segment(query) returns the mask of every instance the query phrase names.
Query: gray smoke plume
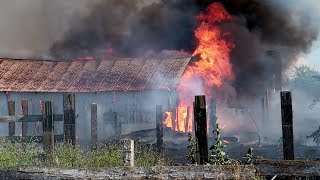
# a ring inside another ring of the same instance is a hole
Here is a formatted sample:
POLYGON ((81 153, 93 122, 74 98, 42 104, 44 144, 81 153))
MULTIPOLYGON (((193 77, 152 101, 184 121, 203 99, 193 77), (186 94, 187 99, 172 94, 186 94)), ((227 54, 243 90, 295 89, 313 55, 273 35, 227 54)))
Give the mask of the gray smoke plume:
POLYGON ((30 0, 26 1, 14 0, 2 0, 0 8, 0 53, 1 57, 22 58, 49 58, 50 53, 49 50, 53 43, 54 42, 62 39, 64 34, 70 29, 70 22, 77 17, 78 18, 85 16, 89 13, 88 4, 94 4, 96 0, 70 0, 66 1, 62 0, 30 0))
POLYGON ((74 23, 72 29, 67 33, 62 41, 58 41, 52 46, 51 50, 52 54, 56 57, 72 58, 82 56, 90 56, 111 55, 132 57, 133 56, 142 56, 151 51, 160 52, 163 50, 181 50, 192 51, 193 45, 193 31, 195 28, 195 16, 199 11, 196 1, 173 0, 142 1, 144 0, 105 0, 91 6, 91 13, 86 17, 74 23))
POLYGON ((236 76, 235 86, 241 94, 248 94, 252 97, 261 95, 265 91, 267 87, 271 87, 270 83, 273 79, 273 75, 279 76, 281 71, 283 72, 296 62, 297 58, 302 54, 308 52, 313 42, 317 39, 319 28, 319 14, 316 10, 320 5, 319 1, 305 1, 287 0, 283 1, 269 0, 239 0, 235 1, 227 0, 219 0, 224 6, 228 12, 234 16, 234 22, 222 25, 225 31, 231 32, 236 46, 231 55, 231 59, 236 76))
POLYGON ((226 32, 230 32, 236 45, 231 55, 231 59, 236 77, 234 84, 239 94, 247 94, 251 96, 259 95, 271 84, 267 83, 277 71, 275 67, 279 67, 279 59, 282 59, 282 71, 284 71, 295 62, 299 55, 308 51, 318 36, 319 18, 318 11, 320 4, 317 0, 302 1, 294 0, 285 0, 281 1, 273 0, 196 0, 192 1, 186 0, 70 0, 66 1, 60 0, 29 0, 25 2, 17 0, 3 0, 0 7, 0 52, 1 56, 20 58, 30 57, 51 58, 75 58, 89 56, 111 55, 118 56, 142 56, 162 52, 166 54, 179 51, 179 53, 184 51, 192 53, 197 43, 194 37, 194 30, 199 25, 195 17, 201 11, 205 11, 206 7, 213 2, 221 2, 234 19, 233 23, 222 23, 221 28, 226 32))

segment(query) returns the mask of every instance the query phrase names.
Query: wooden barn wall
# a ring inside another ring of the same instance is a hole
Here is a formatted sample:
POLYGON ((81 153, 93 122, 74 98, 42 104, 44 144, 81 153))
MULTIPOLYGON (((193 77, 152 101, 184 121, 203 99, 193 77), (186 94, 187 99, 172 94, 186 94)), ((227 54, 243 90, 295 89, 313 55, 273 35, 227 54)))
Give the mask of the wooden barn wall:
MULTIPOLYGON (((117 112, 118 118, 121 122, 121 130, 122 134, 126 134, 138 130, 155 128, 155 111, 156 105, 162 105, 164 110, 168 109, 170 103, 172 107, 177 105, 176 94, 175 92, 157 90, 155 91, 123 91, 99 93, 75 93, 76 97, 76 113, 78 116, 76 119, 76 126, 77 140, 82 141, 86 141, 90 139, 90 121, 91 103, 97 103, 98 107, 98 134, 99 140, 103 140, 108 137, 115 135, 114 129, 110 117, 110 112, 117 112)), ((63 114, 63 93, 30 93, 10 92, 7 97, 6 92, 0 92, 0 116, 8 115, 8 110, 7 101, 12 100, 16 102, 15 106, 16 114, 22 114, 20 102, 24 99, 29 100, 29 114, 35 115, 40 114, 40 101, 54 101, 54 114, 63 114)), ((30 123, 28 131, 28 135, 40 135, 42 131, 42 123, 30 123)), ((0 135, 4 136, 8 135, 8 127, 7 123, 0 123, 0 135)), ((63 134, 62 122, 55 122, 55 134, 63 134)), ((21 134, 21 126, 17 122, 16 129, 16 135, 21 134)))

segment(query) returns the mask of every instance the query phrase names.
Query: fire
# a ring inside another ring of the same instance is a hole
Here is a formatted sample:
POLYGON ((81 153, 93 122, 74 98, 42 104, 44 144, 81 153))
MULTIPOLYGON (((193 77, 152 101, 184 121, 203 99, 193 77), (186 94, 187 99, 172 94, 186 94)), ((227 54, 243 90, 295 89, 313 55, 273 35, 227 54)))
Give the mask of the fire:
POLYGON ((195 36, 198 41, 198 44, 192 56, 199 56, 200 60, 187 67, 179 83, 178 90, 180 99, 179 106, 177 109, 177 114, 173 121, 171 120, 172 114, 165 119, 164 124, 169 127, 175 130, 184 132, 188 131, 192 131, 192 111, 190 110, 188 119, 187 116, 187 106, 192 107, 192 104, 194 95, 205 94, 210 99, 212 96, 212 89, 221 87, 224 80, 233 80, 234 76, 230 59, 230 52, 235 46, 230 39, 230 34, 222 31, 219 25, 232 21, 232 18, 220 3, 213 3, 208 7, 207 11, 202 13, 196 17, 199 23, 199 27, 195 31, 195 36), (200 90, 198 86, 203 86, 200 90))

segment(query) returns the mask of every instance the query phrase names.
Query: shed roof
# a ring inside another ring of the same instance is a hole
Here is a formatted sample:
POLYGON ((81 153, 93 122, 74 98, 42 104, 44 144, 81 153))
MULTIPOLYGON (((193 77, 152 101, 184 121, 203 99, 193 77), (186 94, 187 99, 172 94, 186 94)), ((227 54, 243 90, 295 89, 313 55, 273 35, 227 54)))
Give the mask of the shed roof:
POLYGON ((170 89, 176 87, 178 82, 191 58, 189 57, 184 57, 180 58, 171 58, 161 59, 153 58, 149 59, 137 58, 105 59, 85 60, 63 61, 52 61, 25 59, 8 59, 0 58, 0 91, 31 92, 94 92, 117 91, 142 90, 153 89, 170 89))

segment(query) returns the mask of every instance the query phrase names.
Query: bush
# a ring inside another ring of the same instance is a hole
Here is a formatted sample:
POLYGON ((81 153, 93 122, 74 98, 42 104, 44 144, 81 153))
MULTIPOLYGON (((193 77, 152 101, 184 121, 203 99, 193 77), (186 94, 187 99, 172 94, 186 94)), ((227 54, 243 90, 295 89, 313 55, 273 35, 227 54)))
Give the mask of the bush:
MULTIPOLYGON (((13 142, 2 140, 0 143, 0 169, 27 167, 39 167, 41 166, 63 168, 83 168, 88 167, 92 168, 107 167, 118 167, 123 166, 123 155, 122 146, 118 144, 109 144, 92 151, 79 146, 74 146, 68 143, 58 143, 55 148, 54 155, 54 162, 47 161, 43 152, 36 143, 13 142)), ((139 144, 135 146, 135 166, 160 166, 169 165, 170 161, 162 155, 159 155, 150 147, 139 144)))
POLYGON ((123 164, 123 154, 122 149, 119 145, 115 144, 110 144, 103 147, 101 147, 98 149, 88 153, 88 161, 86 164, 87 167, 113 167, 122 166, 123 164))
POLYGON ((135 166, 141 167, 152 166, 163 166, 170 165, 170 160, 163 155, 164 154, 159 154, 150 147, 149 147, 145 145, 137 144, 135 147, 135 166))
POLYGON ((39 150, 35 143, 33 142, 29 143, 15 142, 11 142, 7 140, 0 140, 0 168, 3 169, 14 168, 30 166, 39 166, 41 165, 41 161, 39 159, 39 150))

